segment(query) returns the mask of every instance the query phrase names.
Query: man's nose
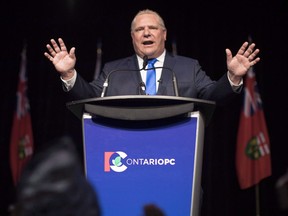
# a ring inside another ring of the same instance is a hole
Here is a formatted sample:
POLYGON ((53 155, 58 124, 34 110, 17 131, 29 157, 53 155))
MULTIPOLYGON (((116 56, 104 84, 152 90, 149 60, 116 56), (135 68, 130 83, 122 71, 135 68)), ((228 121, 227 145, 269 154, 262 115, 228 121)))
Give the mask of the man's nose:
POLYGON ((151 34, 150 33, 150 29, 147 27, 145 27, 144 30, 144 35, 146 36, 150 36, 151 34))

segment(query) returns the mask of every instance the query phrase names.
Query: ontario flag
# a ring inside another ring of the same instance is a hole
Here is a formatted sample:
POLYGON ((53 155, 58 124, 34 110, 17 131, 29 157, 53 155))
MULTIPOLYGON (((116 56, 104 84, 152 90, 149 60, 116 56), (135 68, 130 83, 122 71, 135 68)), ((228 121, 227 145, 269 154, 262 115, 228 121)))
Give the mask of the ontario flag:
POLYGON ((18 87, 16 95, 16 109, 14 113, 13 120, 10 142, 10 164, 14 185, 17 185, 23 169, 32 156, 33 152, 33 136, 31 120, 30 112, 30 108, 29 101, 26 94, 27 89, 26 68, 26 45, 21 54, 21 60, 19 78, 18 87))
POLYGON ((236 167, 240 188, 245 189, 258 184, 263 179, 271 175, 270 139, 269 138, 265 119, 263 110, 262 101, 258 89, 254 71, 250 68, 245 78, 244 89, 244 99, 240 117, 240 121, 238 131, 236 154, 236 167))

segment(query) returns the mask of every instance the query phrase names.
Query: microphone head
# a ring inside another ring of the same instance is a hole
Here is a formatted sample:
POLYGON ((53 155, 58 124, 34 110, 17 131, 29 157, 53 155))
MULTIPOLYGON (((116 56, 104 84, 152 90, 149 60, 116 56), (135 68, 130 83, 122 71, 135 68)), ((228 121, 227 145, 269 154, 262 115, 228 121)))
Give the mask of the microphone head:
POLYGON ((148 57, 146 54, 143 58, 143 66, 141 70, 145 69, 146 65, 147 67, 148 61, 148 57))

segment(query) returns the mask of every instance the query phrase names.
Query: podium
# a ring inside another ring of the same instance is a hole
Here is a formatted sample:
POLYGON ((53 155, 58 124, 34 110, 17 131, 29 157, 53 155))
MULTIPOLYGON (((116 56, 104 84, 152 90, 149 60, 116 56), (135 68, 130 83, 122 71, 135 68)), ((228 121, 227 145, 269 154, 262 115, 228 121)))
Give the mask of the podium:
POLYGON ((211 101, 172 96, 158 96, 134 95, 132 96, 112 96, 74 101, 67 103, 67 108, 77 116, 82 121, 82 125, 85 172, 86 177, 96 191, 103 216, 113 216, 117 215, 138 216, 143 215, 143 206, 153 204, 160 208, 166 216, 198 216, 200 212, 202 161, 205 126, 209 123, 214 111, 215 103, 211 101))

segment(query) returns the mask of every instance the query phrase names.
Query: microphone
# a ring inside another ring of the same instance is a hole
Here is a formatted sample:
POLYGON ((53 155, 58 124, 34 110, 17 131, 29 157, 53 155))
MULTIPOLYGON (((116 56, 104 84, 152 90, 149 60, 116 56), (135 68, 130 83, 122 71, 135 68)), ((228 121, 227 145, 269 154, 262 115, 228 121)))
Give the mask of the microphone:
POLYGON ((148 57, 146 54, 143 58, 143 66, 141 70, 144 70, 148 63, 148 57))
MULTIPOLYGON (((148 56, 145 55, 143 58, 143 67, 139 70, 131 69, 133 70, 129 69, 116 69, 109 72, 103 84, 103 89, 101 93, 101 96, 99 97, 104 97, 108 87, 109 83, 109 79, 112 73, 113 74, 114 72, 127 71, 139 71, 144 70, 148 63, 148 56)), ((141 82, 140 85, 141 89, 144 89, 141 86, 141 82)), ((143 82, 144 86, 146 85, 143 82)), ((146 90, 146 87, 145 88, 146 90)))
MULTIPOLYGON (((131 70, 123 69, 116 69, 109 72, 103 84, 103 89, 100 97, 104 97, 108 87, 109 83, 109 78, 114 72, 125 71, 135 71, 148 70, 144 68, 147 66, 148 62, 148 57, 145 55, 143 58, 143 67, 139 70, 134 70, 136 69, 131 70)), ((174 91, 175 96, 179 96, 178 88, 177 79, 175 72, 170 68, 166 67, 153 67, 152 69, 165 69, 169 70, 172 74, 173 89, 174 91)), ((139 89, 141 93, 141 94, 145 94, 146 88, 146 86, 144 82, 142 81, 139 85, 139 89)), ((162 79, 158 80, 159 83, 162 83, 162 79)), ((152 68, 148 68, 150 69, 152 68)))
MULTIPOLYGON (((149 69, 165 69, 169 70, 172 74, 173 89, 174 91, 175 96, 179 96, 178 88, 177 79, 175 72, 170 68, 166 67, 154 67, 149 69)), ((158 82, 161 83, 162 83, 162 79, 159 79, 158 82)), ((145 70, 147 70, 146 68, 145 70)))
POLYGON ((139 85, 139 94, 142 95, 146 95, 146 86, 144 82, 142 81, 139 85))

